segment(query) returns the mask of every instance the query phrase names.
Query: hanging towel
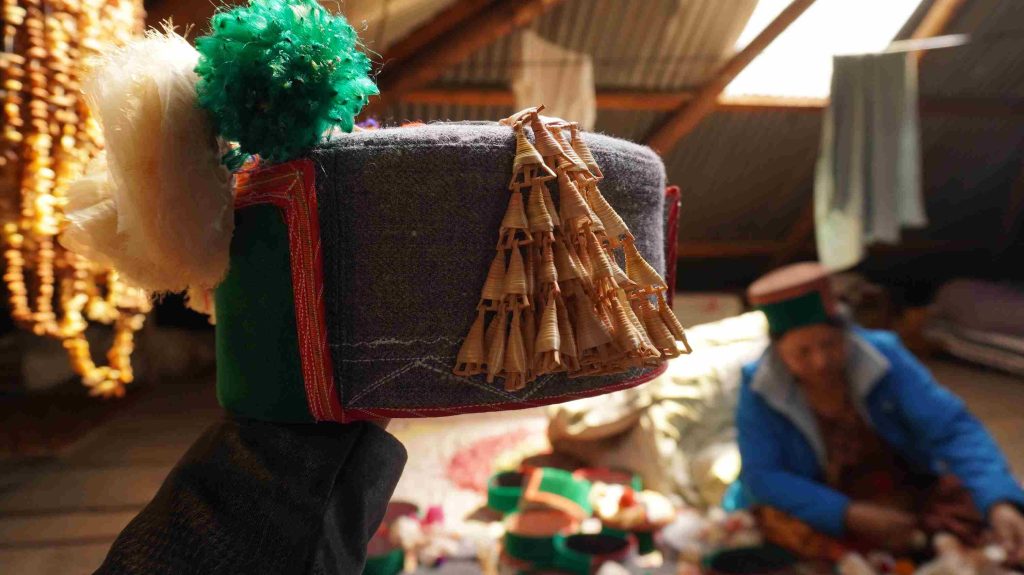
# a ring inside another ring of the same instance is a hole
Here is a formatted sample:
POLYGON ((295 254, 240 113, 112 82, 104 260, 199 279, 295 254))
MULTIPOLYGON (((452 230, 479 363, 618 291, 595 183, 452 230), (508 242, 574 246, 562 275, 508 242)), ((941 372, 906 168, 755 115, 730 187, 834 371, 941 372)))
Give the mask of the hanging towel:
POLYGON ((515 109, 524 109, 539 103, 545 106, 543 114, 563 118, 572 118, 583 130, 593 130, 597 113, 595 84, 592 58, 589 54, 572 51, 544 39, 528 28, 520 34, 517 47, 521 63, 514 70, 511 84, 515 99, 515 109))
POLYGON ((864 258, 866 246, 872 243, 899 243, 901 227, 921 227, 927 224, 921 188, 921 163, 916 64, 904 53, 835 56, 830 105, 825 112, 814 186, 816 235, 819 259, 830 270, 840 270, 855 266, 864 258))

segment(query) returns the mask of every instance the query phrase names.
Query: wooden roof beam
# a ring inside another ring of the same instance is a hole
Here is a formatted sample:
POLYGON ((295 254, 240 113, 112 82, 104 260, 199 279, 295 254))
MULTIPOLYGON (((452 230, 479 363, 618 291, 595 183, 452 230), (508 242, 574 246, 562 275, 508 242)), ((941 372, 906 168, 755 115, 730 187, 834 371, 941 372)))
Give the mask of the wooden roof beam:
MULTIPOLYGON (((681 240, 677 246, 677 258, 682 259, 726 259, 746 257, 773 257, 783 246, 785 241, 771 240, 681 240)), ((985 242, 958 240, 918 240, 895 245, 881 244, 870 246, 869 251, 873 254, 919 254, 933 252, 950 253, 987 252, 990 247, 985 242)), ((801 257, 813 257, 813 247, 805 244, 793 255, 801 257)))
POLYGON ((427 48, 438 39, 462 26, 465 22, 477 14, 489 4, 492 0, 457 0, 452 4, 412 30, 408 35, 388 46, 383 56, 383 65, 388 66, 395 66, 399 63, 410 58, 418 52, 427 48))
POLYGON ((694 99, 681 105, 663 122, 647 136, 644 143, 663 155, 671 151, 678 141, 694 130, 704 118, 715 110, 720 95, 732 80, 736 78, 742 71, 813 4, 815 0, 793 0, 773 21, 744 48, 727 61, 697 93, 694 99))
MULTIPOLYGON (((934 0, 932 5, 912 33, 910 37, 911 40, 918 40, 942 35, 955 18, 966 2, 966 0, 934 0)), ((916 51, 912 55, 918 63, 926 51, 916 51)))
MULTIPOLYGON (((457 27, 435 37, 429 43, 421 44, 415 52, 392 67, 386 61, 377 80, 382 96, 372 101, 363 114, 372 115, 380 111, 403 94, 426 86, 439 77, 447 70, 473 53, 518 29, 528 25, 537 18, 562 2, 562 0, 493 0, 484 7, 460 21, 457 27)), ((443 12, 438 17, 447 17, 443 12)), ((430 27, 429 23, 420 28, 430 27)))
MULTIPOLYGON (((408 103, 442 105, 453 105, 470 107, 515 106, 515 95, 506 88, 472 87, 438 87, 415 90, 402 94, 401 100, 408 103)), ((925 116, 984 117, 1015 117, 1024 116, 1024 99, 970 98, 923 98, 920 103, 920 113, 925 116)), ((596 94, 596 106, 602 110, 639 111, 670 111, 682 103, 693 100, 695 93, 691 91, 598 90, 596 94)), ((719 97, 717 112, 787 112, 820 114, 828 100, 819 98, 787 98, 758 96, 750 97, 719 97)))
MULTIPOLYGON (((935 0, 930 7, 911 35, 911 39, 921 39, 941 35, 955 18, 965 3, 965 0, 935 0)), ((803 211, 788 233, 784 246, 775 260, 775 264, 779 265, 791 260, 794 254, 798 253, 802 245, 806 243, 814 233, 813 197, 808 206, 803 211)), ((915 52, 914 56, 918 62, 925 52, 915 52)))

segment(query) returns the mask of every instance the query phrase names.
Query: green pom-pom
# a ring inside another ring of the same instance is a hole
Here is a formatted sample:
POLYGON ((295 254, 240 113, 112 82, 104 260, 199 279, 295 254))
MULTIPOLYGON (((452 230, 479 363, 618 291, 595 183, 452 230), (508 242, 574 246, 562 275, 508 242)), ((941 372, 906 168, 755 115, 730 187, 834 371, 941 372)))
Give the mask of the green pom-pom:
MULTIPOLYGON (((195 40, 200 56, 196 71, 199 77, 197 88, 199 104, 212 114, 220 136, 240 145, 233 155, 258 154, 270 162, 281 162, 296 158, 318 144, 327 130, 338 127, 347 132, 352 130, 355 117, 371 96, 380 93, 368 74, 371 66, 369 58, 357 49, 358 39, 355 31, 342 16, 330 13, 314 0, 251 0, 248 6, 220 12, 213 17, 211 33, 195 40)), ((236 163, 237 158, 225 158, 227 163, 236 163)))

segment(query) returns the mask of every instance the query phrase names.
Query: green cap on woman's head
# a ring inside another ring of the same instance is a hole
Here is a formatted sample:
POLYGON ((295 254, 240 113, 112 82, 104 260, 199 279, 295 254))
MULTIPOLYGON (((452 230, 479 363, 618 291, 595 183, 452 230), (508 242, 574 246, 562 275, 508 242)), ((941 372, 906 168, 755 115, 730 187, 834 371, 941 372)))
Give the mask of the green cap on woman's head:
POLYGON ((795 328, 828 322, 838 316, 836 301, 832 292, 827 269, 817 262, 804 262, 783 267, 764 276, 753 283, 748 289, 747 295, 750 304, 766 314, 770 331, 773 335, 779 335, 795 328))

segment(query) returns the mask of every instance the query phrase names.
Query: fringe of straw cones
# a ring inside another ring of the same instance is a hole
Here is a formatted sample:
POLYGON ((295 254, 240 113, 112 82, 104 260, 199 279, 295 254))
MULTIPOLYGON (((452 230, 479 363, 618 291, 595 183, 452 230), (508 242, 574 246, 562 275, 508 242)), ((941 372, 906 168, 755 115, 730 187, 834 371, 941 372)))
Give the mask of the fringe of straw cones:
POLYGON ((486 375, 488 383, 502 377, 506 391, 518 391, 540 376, 564 371, 571 377, 616 374, 635 368, 651 366, 690 351, 683 328, 667 303, 665 281, 637 250, 632 233, 598 189, 603 175, 576 124, 539 115, 541 108, 529 108, 501 121, 512 127, 517 141, 508 206, 498 235, 497 252, 491 264, 477 308, 477 316, 457 356, 454 373, 461 376, 486 375), (548 182, 555 182, 559 201, 556 208, 548 182), (535 145, 527 139, 526 129, 532 129, 535 145), (622 252, 625 270, 618 264, 617 254, 622 252))

